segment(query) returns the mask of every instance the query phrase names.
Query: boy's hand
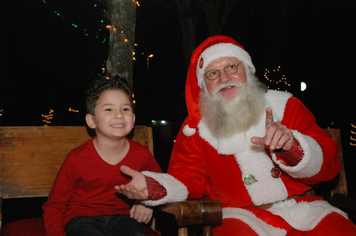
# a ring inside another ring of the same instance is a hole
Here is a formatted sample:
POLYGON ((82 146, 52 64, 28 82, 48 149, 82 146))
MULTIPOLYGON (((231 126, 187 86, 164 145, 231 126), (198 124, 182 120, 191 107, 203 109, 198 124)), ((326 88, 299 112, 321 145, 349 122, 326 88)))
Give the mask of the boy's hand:
POLYGON ((140 223, 142 223, 142 222, 146 224, 151 220, 153 212, 153 209, 140 204, 140 202, 136 202, 133 206, 130 211, 130 217, 136 220, 140 223))
POLYGON ((139 172, 134 170, 127 166, 121 166, 121 171, 125 174, 132 177, 132 179, 127 185, 121 184, 123 185, 116 185, 115 188, 119 193, 124 194, 127 198, 131 199, 146 200, 148 197, 148 191, 145 176, 139 172))

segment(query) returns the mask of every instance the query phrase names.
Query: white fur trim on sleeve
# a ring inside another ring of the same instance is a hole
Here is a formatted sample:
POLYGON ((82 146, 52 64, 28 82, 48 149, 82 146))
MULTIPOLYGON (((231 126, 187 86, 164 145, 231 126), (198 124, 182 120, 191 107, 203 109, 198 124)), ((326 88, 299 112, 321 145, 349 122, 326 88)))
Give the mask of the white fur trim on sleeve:
POLYGON ((286 230, 279 228, 274 227, 270 225, 258 218, 251 212, 247 210, 240 208, 223 208, 223 218, 234 218, 239 220, 245 223, 251 227, 256 233, 257 235, 270 236, 284 236, 287 234, 286 230))
POLYGON ((167 191, 167 195, 161 199, 157 200, 149 200, 143 201, 144 204, 148 206, 156 206, 171 202, 183 201, 187 199, 188 195, 188 191, 186 187, 186 186, 169 174, 152 172, 148 171, 143 171, 141 173, 154 179, 164 187, 167 191))
POLYGON ((297 131, 292 130, 294 136, 298 141, 303 149, 304 155, 302 159, 298 165, 294 166, 285 166, 278 161, 275 154, 272 154, 273 160, 278 163, 281 168, 290 175, 296 178, 308 178, 313 176, 317 174, 320 170, 323 163, 323 153, 321 148, 319 144, 312 138, 308 136, 304 135, 297 131))

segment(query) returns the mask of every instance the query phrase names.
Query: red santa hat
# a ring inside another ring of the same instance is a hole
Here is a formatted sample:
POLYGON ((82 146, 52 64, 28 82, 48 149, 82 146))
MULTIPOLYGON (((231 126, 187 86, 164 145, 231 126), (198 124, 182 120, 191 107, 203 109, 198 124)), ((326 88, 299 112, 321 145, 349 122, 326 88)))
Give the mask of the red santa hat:
POLYGON ((192 55, 190 64, 187 76, 185 92, 187 109, 188 109, 188 116, 186 120, 186 124, 183 129, 183 133, 187 136, 191 136, 195 134, 196 130, 201 118, 201 114, 199 108, 199 91, 203 88, 204 78, 204 70, 210 63, 217 59, 224 57, 233 57, 244 63, 244 65, 248 67, 252 73, 255 73, 255 68, 249 55, 244 49, 242 45, 241 45, 231 38, 226 36, 212 36, 207 39, 196 48, 192 55))

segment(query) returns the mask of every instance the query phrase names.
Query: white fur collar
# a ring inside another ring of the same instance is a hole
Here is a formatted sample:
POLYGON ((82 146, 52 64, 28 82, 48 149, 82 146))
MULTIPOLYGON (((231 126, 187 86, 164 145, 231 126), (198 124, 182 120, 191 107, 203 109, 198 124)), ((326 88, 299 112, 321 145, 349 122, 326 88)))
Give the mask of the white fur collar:
MULTIPOLYGON (((264 136, 265 128, 265 116, 262 117, 264 118, 260 120, 258 124, 252 127, 248 131, 238 133, 231 137, 226 139, 219 139, 215 138, 207 127, 203 120, 201 120, 198 126, 199 130, 199 135, 218 151, 219 154, 227 155, 239 153, 245 151, 253 145, 250 142, 250 138, 254 136, 264 136)), ((271 107, 275 121, 279 121, 282 120, 286 104, 288 100, 292 95, 286 92, 274 91, 270 90, 265 94, 266 102, 266 108, 271 107)))

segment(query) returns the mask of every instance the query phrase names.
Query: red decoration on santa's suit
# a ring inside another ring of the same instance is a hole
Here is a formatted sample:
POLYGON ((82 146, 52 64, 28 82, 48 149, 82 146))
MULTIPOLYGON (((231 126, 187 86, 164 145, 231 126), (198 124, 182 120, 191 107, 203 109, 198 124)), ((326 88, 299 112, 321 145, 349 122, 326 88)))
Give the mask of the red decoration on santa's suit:
POLYGON ((345 213, 333 207, 319 197, 290 198, 294 195, 301 195, 310 189, 312 185, 333 179, 338 172, 339 168, 338 148, 335 142, 316 124, 314 116, 310 112, 300 101, 287 92, 268 91, 265 96, 266 102, 266 107, 272 107, 273 117, 291 130, 303 149, 304 155, 300 163, 295 166, 286 166, 277 159, 275 154, 266 151, 264 147, 253 145, 250 141, 251 137, 256 136, 263 137, 265 133, 265 115, 256 125, 245 131, 224 139, 218 139, 213 136, 202 119, 199 109, 199 93, 202 88, 204 70, 209 63, 221 57, 232 56, 242 61, 247 69, 254 73, 255 69, 250 57, 243 47, 229 37, 223 36, 214 36, 203 42, 193 53, 188 73, 186 85, 186 100, 188 111, 188 115, 176 140, 169 165, 168 174, 157 174, 150 172, 143 173, 154 178, 167 189, 167 196, 157 201, 145 201, 152 206, 169 202, 202 197, 206 194, 210 199, 221 201, 223 206, 223 225, 214 229, 217 235, 234 235, 231 226, 227 226, 232 219, 236 221, 231 225, 247 224, 258 235, 286 235, 290 227, 303 231, 313 230, 325 216, 335 212, 345 217, 345 213), (275 203, 266 210, 255 207, 269 203, 275 203))

